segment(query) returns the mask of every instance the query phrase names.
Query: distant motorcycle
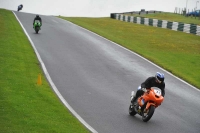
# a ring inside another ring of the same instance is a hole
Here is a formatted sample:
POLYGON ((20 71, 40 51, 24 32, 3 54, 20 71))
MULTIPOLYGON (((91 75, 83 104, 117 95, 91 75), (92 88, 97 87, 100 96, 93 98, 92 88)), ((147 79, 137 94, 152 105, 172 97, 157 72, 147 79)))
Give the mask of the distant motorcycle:
MULTIPOLYGON (((161 92, 162 91, 158 90, 152 88, 148 90, 145 90, 145 93, 140 97, 136 100, 135 101, 135 102, 130 104, 129 109, 129 113, 132 117, 133 116, 137 114, 140 114, 138 115, 142 116, 142 120, 145 122, 149 121, 153 115, 156 108, 163 102, 164 98, 161 94, 161 92)), ((131 101, 134 96, 134 91, 132 91, 131 94, 131 101)))
POLYGON ((23 6, 24 5, 19 5, 17 11, 18 11, 22 10, 23 6))
POLYGON ((37 35, 39 31, 40 30, 41 24, 39 20, 35 20, 34 25, 34 27, 33 27, 36 33, 37 35))

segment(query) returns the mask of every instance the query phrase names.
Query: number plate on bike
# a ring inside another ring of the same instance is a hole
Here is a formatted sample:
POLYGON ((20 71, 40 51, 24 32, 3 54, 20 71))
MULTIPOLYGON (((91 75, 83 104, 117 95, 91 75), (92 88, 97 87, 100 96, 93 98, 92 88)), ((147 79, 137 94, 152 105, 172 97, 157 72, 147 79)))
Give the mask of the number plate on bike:
POLYGON ((154 88, 154 91, 157 96, 161 96, 161 91, 159 90, 155 90, 154 88))

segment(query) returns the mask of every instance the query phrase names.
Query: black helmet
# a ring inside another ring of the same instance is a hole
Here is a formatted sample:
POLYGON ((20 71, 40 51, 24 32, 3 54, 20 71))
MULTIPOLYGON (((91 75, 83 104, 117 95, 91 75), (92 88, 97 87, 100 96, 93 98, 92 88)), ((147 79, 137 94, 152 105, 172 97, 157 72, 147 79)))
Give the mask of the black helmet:
POLYGON ((39 17, 38 13, 36 16, 37 17, 39 17))
POLYGON ((155 76, 155 77, 158 81, 160 83, 164 81, 164 74, 163 74, 159 72, 157 72, 155 76))

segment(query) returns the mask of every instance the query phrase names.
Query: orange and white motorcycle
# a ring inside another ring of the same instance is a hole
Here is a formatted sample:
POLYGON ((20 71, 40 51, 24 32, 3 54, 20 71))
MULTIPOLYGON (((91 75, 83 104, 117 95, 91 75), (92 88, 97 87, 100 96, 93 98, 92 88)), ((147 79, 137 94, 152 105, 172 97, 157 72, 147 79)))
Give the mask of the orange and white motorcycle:
MULTIPOLYGON (((135 101, 135 102, 130 104, 129 109, 129 113, 132 117, 133 116, 137 114, 141 115, 142 116, 142 120, 145 122, 149 121, 153 115, 156 108, 163 102, 164 98, 161 94, 161 91, 156 89, 151 88, 151 89, 146 90, 148 89, 143 90, 146 92, 143 95, 136 100, 135 101)), ((131 94, 131 101, 134 96, 134 91, 132 91, 131 94)))

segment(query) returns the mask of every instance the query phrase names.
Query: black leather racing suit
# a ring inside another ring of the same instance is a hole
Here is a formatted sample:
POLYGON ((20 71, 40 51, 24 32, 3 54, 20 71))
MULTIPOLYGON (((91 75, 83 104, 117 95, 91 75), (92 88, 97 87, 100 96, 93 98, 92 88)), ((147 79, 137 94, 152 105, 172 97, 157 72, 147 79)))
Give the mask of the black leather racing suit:
POLYGON ((38 16, 36 17, 35 17, 33 21, 33 26, 35 21, 35 20, 39 20, 42 26, 42 19, 38 16))
MULTIPOLYGON (((165 95, 165 82, 164 81, 160 83, 156 82, 156 78, 154 77, 150 77, 146 79, 146 81, 141 84, 141 88, 143 88, 150 89, 152 87, 158 87, 161 91, 163 98, 165 95)), ((132 102, 145 93, 144 92, 142 89, 139 90, 137 90, 136 94, 132 101, 132 102)))

